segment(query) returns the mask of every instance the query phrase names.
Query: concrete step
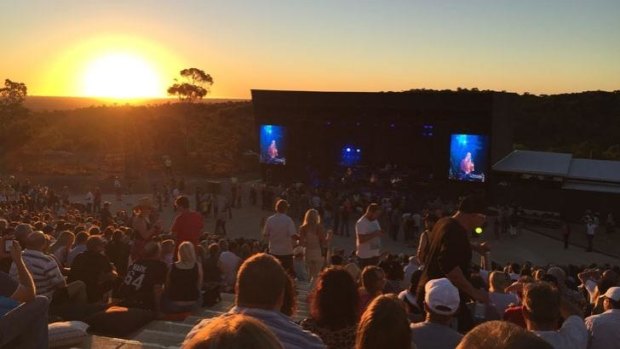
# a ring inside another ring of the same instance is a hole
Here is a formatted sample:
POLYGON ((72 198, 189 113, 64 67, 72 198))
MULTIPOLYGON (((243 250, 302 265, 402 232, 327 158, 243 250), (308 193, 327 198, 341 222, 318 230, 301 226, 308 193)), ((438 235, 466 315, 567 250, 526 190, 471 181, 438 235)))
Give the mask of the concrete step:
POLYGON ((152 349, 167 349, 168 347, 163 345, 151 343, 143 343, 139 341, 135 340, 131 340, 92 335, 86 338, 82 345, 75 348, 84 349, 152 349))
POLYGON ((186 333, 180 333, 152 330, 145 329, 141 331, 138 335, 132 339, 143 343, 156 343, 165 347, 170 346, 180 346, 185 339, 186 333))
POLYGON ((162 321, 153 321, 143 328, 143 330, 151 330, 167 332, 188 334, 187 333, 191 330, 193 326, 182 322, 162 321))

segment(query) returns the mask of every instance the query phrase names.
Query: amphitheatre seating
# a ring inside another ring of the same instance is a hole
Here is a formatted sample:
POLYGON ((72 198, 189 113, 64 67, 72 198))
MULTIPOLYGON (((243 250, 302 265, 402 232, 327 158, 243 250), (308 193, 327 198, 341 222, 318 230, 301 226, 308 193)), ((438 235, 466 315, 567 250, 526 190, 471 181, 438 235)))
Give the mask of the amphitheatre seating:
MULTIPOLYGON (((218 316, 228 311, 234 304, 234 294, 223 293, 222 295, 222 301, 212 307, 202 308, 198 310, 182 321, 152 321, 128 339, 115 338, 93 335, 89 336, 81 346, 71 348, 90 349, 174 349, 179 348, 188 332, 192 329, 195 324, 204 319, 218 316)), ((297 285, 297 312, 293 317, 294 321, 298 322, 307 317, 309 313, 307 300, 311 284, 299 282, 297 285)))

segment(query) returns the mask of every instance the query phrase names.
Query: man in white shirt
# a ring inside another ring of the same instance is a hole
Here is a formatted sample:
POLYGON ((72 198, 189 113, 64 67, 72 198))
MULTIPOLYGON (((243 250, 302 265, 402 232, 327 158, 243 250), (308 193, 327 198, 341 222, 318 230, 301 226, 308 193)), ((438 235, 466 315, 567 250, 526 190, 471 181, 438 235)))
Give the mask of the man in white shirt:
POLYGON ((585 324, 591 337, 590 349, 615 349, 620 348, 620 287, 610 287, 604 295, 604 301, 603 305, 605 312, 601 314, 591 316, 585 319, 585 324))
POLYGON ((381 237, 383 233, 379 224, 378 219, 381 213, 381 209, 379 205, 375 203, 371 203, 367 208, 365 213, 357 222, 355 227, 356 233, 356 247, 359 267, 362 269, 366 266, 371 265, 377 265, 379 261, 381 242, 381 237))
POLYGON ((293 258, 293 243, 298 237, 294 222, 286 213, 289 207, 288 201, 282 199, 277 201, 275 207, 276 213, 267 218, 263 232, 264 237, 268 239, 269 245, 269 253, 278 259, 288 274, 295 278, 293 258))
POLYGON ((586 224, 586 235, 588 243, 586 250, 586 252, 592 252, 593 250, 593 241, 598 225, 594 219, 590 219, 586 224))
POLYGON ((524 291, 523 308, 523 315, 528 329, 549 343, 556 349, 587 349, 589 338, 588 332, 581 316, 581 311, 576 305, 561 298, 558 290, 546 282, 537 282, 527 285, 524 291), (560 314, 565 319, 563 324, 558 330, 557 326, 560 314))

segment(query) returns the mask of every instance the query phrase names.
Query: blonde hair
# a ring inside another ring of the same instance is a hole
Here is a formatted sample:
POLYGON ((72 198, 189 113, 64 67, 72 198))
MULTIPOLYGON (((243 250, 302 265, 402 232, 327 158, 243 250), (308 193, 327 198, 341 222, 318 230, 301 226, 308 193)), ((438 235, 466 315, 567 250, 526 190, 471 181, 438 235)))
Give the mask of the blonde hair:
POLYGON ((251 317, 240 314, 229 314, 214 318, 204 327, 197 332, 195 336, 185 343, 182 347, 184 349, 241 349, 245 348, 266 349, 283 349, 282 345, 272 331, 259 321, 251 317))
POLYGON ((185 241, 179 245, 177 257, 178 261, 181 263, 189 265, 193 265, 197 262, 195 247, 191 242, 185 241))
POLYGON ((321 220, 319 212, 315 209, 308 209, 305 214, 304 219, 302 226, 316 226, 320 224, 321 220))
POLYGON ((500 271, 493 271, 489 276, 489 281, 490 291, 493 292, 504 293, 504 289, 510 285, 508 274, 500 271))

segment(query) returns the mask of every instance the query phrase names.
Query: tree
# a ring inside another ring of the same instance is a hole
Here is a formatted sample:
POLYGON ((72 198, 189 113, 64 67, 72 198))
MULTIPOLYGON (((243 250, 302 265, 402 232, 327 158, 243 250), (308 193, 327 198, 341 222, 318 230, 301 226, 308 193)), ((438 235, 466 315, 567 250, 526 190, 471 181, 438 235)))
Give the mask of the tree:
POLYGON ((168 94, 177 96, 181 101, 191 103, 200 100, 208 94, 209 88, 213 83, 213 78, 202 70, 195 68, 188 68, 180 71, 180 74, 184 81, 180 82, 176 79, 174 84, 167 89, 168 94))
POLYGON ((9 114, 17 111, 23 108, 23 102, 27 94, 27 88, 24 83, 14 82, 9 79, 6 79, 3 88, 0 88, 0 114, 9 114))

